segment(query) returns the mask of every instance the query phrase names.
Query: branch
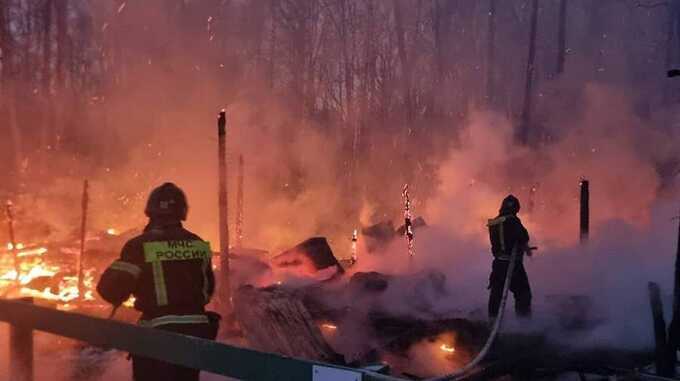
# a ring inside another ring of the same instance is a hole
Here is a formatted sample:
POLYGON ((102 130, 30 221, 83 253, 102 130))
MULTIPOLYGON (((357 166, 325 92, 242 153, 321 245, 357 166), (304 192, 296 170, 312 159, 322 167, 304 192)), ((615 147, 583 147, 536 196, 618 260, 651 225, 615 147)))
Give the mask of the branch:
POLYGON ((664 6, 668 6, 670 2, 666 1, 662 1, 660 2, 648 4, 640 2, 637 2, 636 7, 640 8, 651 9, 658 7, 664 6))

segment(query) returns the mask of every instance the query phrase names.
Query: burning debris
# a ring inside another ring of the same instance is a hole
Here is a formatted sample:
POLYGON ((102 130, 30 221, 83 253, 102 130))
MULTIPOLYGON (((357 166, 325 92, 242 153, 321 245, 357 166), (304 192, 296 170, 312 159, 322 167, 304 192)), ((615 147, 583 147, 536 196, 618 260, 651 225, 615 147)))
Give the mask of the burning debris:
MULTIPOLYGON (((238 321, 250 345, 256 349, 285 355, 341 364, 345 363, 341 356, 334 352, 324 339, 318 326, 302 302, 283 289, 277 288, 256 289, 252 287, 245 286, 236 291, 234 301, 235 312, 238 321)), ((338 328, 326 322, 326 329, 331 327, 338 328)))
POLYGON ((118 255, 121 245, 121 240, 129 236, 131 232, 112 234, 108 231, 90 235, 86 240, 90 246, 86 251, 81 251, 81 243, 79 239, 71 241, 35 243, 28 244, 20 242, 7 244, 7 251, 0 251, 0 295, 6 298, 31 297, 54 303, 61 309, 75 309, 74 301, 80 298, 83 302, 90 303, 95 302, 94 284, 104 266, 118 255), (89 256, 88 262, 81 262, 81 252, 89 256), (16 258, 16 269, 14 263, 11 258, 16 258))
MULTIPOLYGON (((393 221, 383 221, 376 224, 365 227, 360 230, 363 238, 366 242, 366 248, 368 253, 378 252, 382 250, 394 239, 399 236, 407 238, 407 242, 408 244, 407 227, 406 223, 396 228, 395 227, 393 221)), ((410 225, 411 231, 414 235, 416 230, 427 226, 425 219, 421 216, 419 216, 414 219, 410 220, 410 225)))
POLYGON ((294 269, 298 274, 309 275, 316 274, 321 271, 331 276, 344 273, 344 270, 334 255, 325 237, 315 237, 309 239, 282 253, 276 256, 272 259, 272 263, 275 268, 282 269, 294 269))
POLYGON ((408 184, 405 184, 402 193, 404 200, 404 236, 406 237, 407 243, 408 253, 411 258, 415 255, 414 238, 414 233, 412 221, 411 210, 411 202, 409 194, 409 189, 408 184))

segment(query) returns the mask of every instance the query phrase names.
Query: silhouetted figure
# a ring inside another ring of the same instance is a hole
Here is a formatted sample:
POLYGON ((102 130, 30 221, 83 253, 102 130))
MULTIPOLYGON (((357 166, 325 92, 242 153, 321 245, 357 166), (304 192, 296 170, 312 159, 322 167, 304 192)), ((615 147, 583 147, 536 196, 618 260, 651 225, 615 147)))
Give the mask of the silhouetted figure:
POLYGON ((489 317, 493 319, 497 316, 501 302, 504 285, 513 250, 518 250, 510 287, 515 299, 515 309, 518 316, 529 317, 531 313, 531 291, 528 278, 523 263, 523 257, 525 252, 531 253, 528 249, 529 235, 517 215, 520 209, 520 204, 518 199, 512 195, 508 195, 503 201, 497 217, 488 221, 489 235, 492 247, 493 261, 489 284, 490 293, 488 307, 489 317))

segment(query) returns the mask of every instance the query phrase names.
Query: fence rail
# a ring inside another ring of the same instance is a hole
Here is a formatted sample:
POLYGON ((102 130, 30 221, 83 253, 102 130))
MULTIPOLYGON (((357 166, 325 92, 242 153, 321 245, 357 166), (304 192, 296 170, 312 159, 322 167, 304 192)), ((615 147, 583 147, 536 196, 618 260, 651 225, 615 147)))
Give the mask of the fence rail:
MULTIPOLYGON (((400 381, 400 379, 361 369, 350 368, 293 358, 248 349, 145 327, 37 306, 26 302, 10 300, 0 300, 0 320, 12 324, 12 330, 24 334, 34 329, 78 340, 96 346, 121 350, 135 354, 242 380, 269 381, 400 381)), ((12 343, 25 354, 11 360, 24 362, 26 350, 32 351, 32 335, 29 334, 27 340, 12 343)), ((22 369, 27 372, 27 364, 11 364, 12 369, 22 369)))

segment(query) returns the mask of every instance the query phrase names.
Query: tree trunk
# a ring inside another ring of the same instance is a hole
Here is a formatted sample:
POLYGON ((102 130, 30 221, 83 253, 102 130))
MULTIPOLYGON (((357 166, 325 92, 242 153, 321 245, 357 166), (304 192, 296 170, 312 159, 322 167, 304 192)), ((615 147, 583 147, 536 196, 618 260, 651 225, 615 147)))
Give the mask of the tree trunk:
POLYGON ((16 175, 20 175, 22 172, 22 163, 24 155, 22 137, 17 118, 17 106, 16 102, 17 88, 16 83, 12 81, 6 96, 7 107, 9 115, 9 124, 12 144, 14 151, 14 164, 16 175))
MULTIPOLYGON (((2 68, 0 71, 0 97, 5 96, 6 88, 6 79, 8 78, 9 68, 11 65, 11 57, 9 36, 9 32, 7 25, 8 0, 0 0, 0 49, 3 53, 2 64, 2 68)), ((2 110, 2 104, 0 104, 0 113, 2 110)))
POLYGON ((489 106, 493 105, 494 99, 494 79, 495 57, 495 45, 496 23, 496 0, 489 0, 488 20, 487 43, 487 56, 486 91, 487 105, 489 106))
POLYGON ((523 107, 519 131, 519 141, 523 144, 527 144, 529 141, 529 136, 531 125, 531 117, 533 97, 533 83, 535 71, 535 63, 536 41, 538 14, 538 0, 532 0, 532 4, 531 27, 529 41, 529 51, 526 69, 526 77, 524 99, 523 107))
POLYGON ((449 34, 452 15, 457 4, 446 0, 443 5, 439 0, 433 0, 432 18, 435 50, 434 55, 435 67, 432 71, 431 85, 429 106, 430 114, 441 114, 441 109, 442 103, 437 101, 442 97, 443 93, 442 89, 447 88, 448 59, 449 43, 449 34))
POLYGON ((397 38, 398 52, 402 68, 404 87, 403 95, 406 112, 406 118, 409 123, 413 120, 413 116, 412 91, 411 86, 412 82, 411 77, 411 68, 406 51, 405 36, 405 31, 400 0, 394 0, 394 4, 395 26, 397 34, 397 38))
POLYGON ((604 18, 602 10, 603 6, 602 1, 591 1, 590 13, 588 23, 588 42, 587 44, 588 52, 594 64, 595 77, 597 77, 597 73, 601 70, 602 60, 602 48, 603 36, 602 27, 604 18))
POLYGON ((43 101, 42 124, 42 129, 40 139, 39 168, 46 172, 48 163, 47 156, 47 152, 53 145, 52 139, 55 133, 54 124, 54 109, 51 84, 52 84, 52 12, 54 5, 52 0, 45 0, 42 10, 42 79, 42 97, 43 101))
POLYGON ((52 50, 51 37, 51 30, 52 12, 53 4, 52 0, 46 0, 43 7, 42 14, 42 54, 43 58, 42 67, 42 86, 45 94, 49 94, 50 90, 51 76, 51 54, 52 50))
POLYGON ((566 33, 567 11, 567 0, 560 0, 559 18, 558 25, 558 41, 557 43, 558 47, 557 58, 556 75, 560 75, 564 72, 566 56, 566 33))
POLYGON ((69 50, 67 38, 67 20, 68 0, 59 0, 55 2, 57 40, 56 73, 56 84, 58 89, 63 90, 65 86, 65 67, 67 59, 69 56, 69 50))
POLYGON ((58 149, 65 132, 64 129, 64 106, 66 95, 66 75, 65 71, 67 58, 69 57, 69 48, 67 38, 67 20, 68 0, 59 0, 55 2, 57 42, 57 49, 55 69, 56 78, 55 85, 57 93, 61 101, 59 106, 55 110, 55 133, 52 137, 55 149, 58 149))
MULTIPOLYGON (((675 60, 677 56, 674 50, 673 43, 674 37, 680 46, 680 0, 669 0, 668 11, 666 47, 666 54, 665 61, 666 69, 671 69, 676 62, 675 60)), ((668 106, 673 100, 674 90, 674 85, 666 85, 664 101, 668 106)))
POLYGON ((17 118, 16 99, 17 95, 15 66, 14 65, 14 51, 12 38, 8 20, 9 0, 0 0, 0 47, 3 53, 2 70, 0 78, 0 112, 5 111, 7 112, 10 140, 13 153, 13 167, 16 175, 21 174, 21 163, 23 159, 23 149, 21 132, 19 128, 17 118))
POLYGON ((276 36, 277 28, 275 0, 271 0, 270 3, 271 20, 271 24, 269 52, 269 71, 268 69, 269 88, 272 89, 274 88, 275 73, 275 64, 276 48, 277 40, 276 36))

